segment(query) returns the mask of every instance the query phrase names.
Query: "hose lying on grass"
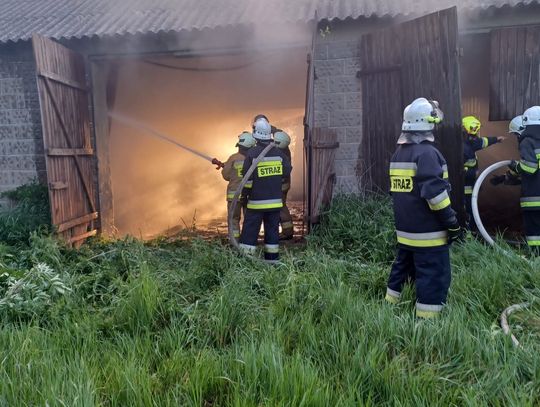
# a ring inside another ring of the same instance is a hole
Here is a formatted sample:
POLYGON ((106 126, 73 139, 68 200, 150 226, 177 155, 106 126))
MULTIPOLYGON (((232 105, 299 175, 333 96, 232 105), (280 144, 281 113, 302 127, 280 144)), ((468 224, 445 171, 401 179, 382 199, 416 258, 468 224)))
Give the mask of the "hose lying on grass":
POLYGON ((251 167, 248 170, 244 176, 237 190, 236 191, 232 200, 230 210, 228 216, 228 235, 231 245, 241 252, 238 242, 234 235, 233 226, 233 215, 239 200, 245 187, 256 168, 259 163, 263 160, 271 149, 276 146, 273 142, 268 145, 252 163, 251 167))
MULTIPOLYGON (((502 250, 507 256, 512 254, 501 248, 495 244, 495 240, 489 235, 482 222, 479 211, 478 202, 479 193, 482 185, 489 175, 498 169, 506 167, 511 164, 511 160, 506 160, 494 164, 484 170, 476 182, 473 192, 472 199, 472 203, 473 215, 480 233, 487 243, 502 250)), ((511 332, 508 321, 508 317, 515 312, 529 307, 530 303, 523 303, 510 306, 501 314, 501 326, 505 335, 510 335, 513 343, 517 347, 522 347, 517 339, 511 332)))
POLYGON ((502 313, 501 318, 501 326, 503 331, 506 335, 510 335, 514 346, 522 348, 521 347, 520 343, 517 339, 511 332, 510 327, 508 321, 508 317, 513 313, 524 309, 529 307, 530 303, 524 303, 518 304, 512 306, 508 308, 502 313))

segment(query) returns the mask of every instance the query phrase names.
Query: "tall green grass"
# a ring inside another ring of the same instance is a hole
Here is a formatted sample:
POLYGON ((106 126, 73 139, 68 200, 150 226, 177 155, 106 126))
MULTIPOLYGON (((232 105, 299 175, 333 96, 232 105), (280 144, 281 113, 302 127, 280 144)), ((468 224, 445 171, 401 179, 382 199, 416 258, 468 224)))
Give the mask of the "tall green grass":
POLYGON ((0 268, 11 275, 23 275, 37 264, 46 264, 61 276, 69 275, 69 290, 22 320, 10 315, 0 315, 0 405, 139 406, 373 406, 494 405, 534 406, 540 403, 540 347, 536 337, 522 330, 524 349, 516 349, 498 327, 498 316, 508 305, 537 298, 540 279, 538 262, 527 263, 519 256, 506 256, 475 241, 453 250, 453 282, 446 311, 438 321, 419 321, 414 318, 414 291, 408 287, 403 303, 397 307, 386 304, 383 299, 393 248, 391 214, 385 202, 365 200, 339 199, 305 249, 285 252, 282 266, 272 267, 240 257, 219 242, 142 243, 132 239, 112 242, 95 241, 78 252, 68 249, 49 237, 34 235, 27 246, 1 246, 0 268))

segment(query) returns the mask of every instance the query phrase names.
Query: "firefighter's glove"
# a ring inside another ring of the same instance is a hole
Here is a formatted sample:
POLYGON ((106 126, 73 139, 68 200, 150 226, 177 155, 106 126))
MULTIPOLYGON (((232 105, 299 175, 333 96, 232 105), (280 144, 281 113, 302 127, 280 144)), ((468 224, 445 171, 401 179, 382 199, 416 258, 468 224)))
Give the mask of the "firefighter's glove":
POLYGON ((490 183, 494 186, 497 186, 502 184, 506 182, 506 175, 501 175, 499 176, 495 176, 490 179, 490 183))
POLYGON ((448 244, 452 245, 454 243, 460 243, 464 242, 466 235, 466 234, 465 230, 458 225, 456 225, 448 229, 448 244))
POLYGON ((518 168, 519 164, 516 160, 512 160, 508 167, 510 170, 511 171, 515 173, 518 173, 518 168))

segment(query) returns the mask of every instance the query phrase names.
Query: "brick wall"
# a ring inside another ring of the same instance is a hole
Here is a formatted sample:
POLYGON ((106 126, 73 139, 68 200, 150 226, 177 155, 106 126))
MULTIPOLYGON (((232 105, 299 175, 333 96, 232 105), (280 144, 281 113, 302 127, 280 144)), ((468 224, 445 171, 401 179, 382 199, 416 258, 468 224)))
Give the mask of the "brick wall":
POLYGON ((362 120, 361 91, 360 80, 356 78, 359 64, 358 53, 358 41, 325 39, 321 39, 316 46, 315 59, 315 70, 316 74, 315 89, 315 123, 316 127, 330 128, 337 132, 340 147, 336 156, 336 193, 358 193, 360 189, 360 181, 356 170, 362 136, 362 120))
MULTIPOLYGON (((28 42, 7 45, 0 45, 0 192, 7 191, 34 180, 45 182, 46 177, 38 97, 32 50, 28 42)), ((4 207, 8 202, 0 197, 0 207, 4 207)))

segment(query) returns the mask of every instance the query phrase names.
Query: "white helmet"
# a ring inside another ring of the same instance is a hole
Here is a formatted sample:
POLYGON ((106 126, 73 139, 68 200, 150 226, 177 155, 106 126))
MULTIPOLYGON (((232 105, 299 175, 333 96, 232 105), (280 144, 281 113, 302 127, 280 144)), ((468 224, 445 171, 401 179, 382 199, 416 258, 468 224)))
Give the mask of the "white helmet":
POLYGON ((279 131, 274 134, 274 141, 278 148, 282 149, 286 149, 290 144, 291 140, 290 136, 286 133, 282 131, 279 131))
POLYGON ((249 132, 245 131, 237 137, 239 141, 238 140, 237 146, 241 146, 247 148, 251 148, 255 146, 256 145, 256 141, 252 134, 249 132))
POLYGON ((268 121, 263 118, 259 118, 254 124, 254 129, 253 136, 256 140, 269 141, 271 140, 271 127, 268 121))
POLYGON ((516 133, 520 135, 522 134, 524 130, 523 123, 523 116, 518 116, 513 119, 512 120, 509 125, 509 133, 516 133))
POLYGON ((418 98, 405 108, 403 118, 402 130, 407 132, 422 131, 431 131, 435 128, 435 124, 441 123, 444 117, 444 113, 440 110, 438 102, 434 101, 430 101, 425 98, 418 98))
POLYGON ((528 109, 527 109, 523 115, 523 126, 526 127, 532 125, 540 125, 540 106, 534 106, 528 109))

